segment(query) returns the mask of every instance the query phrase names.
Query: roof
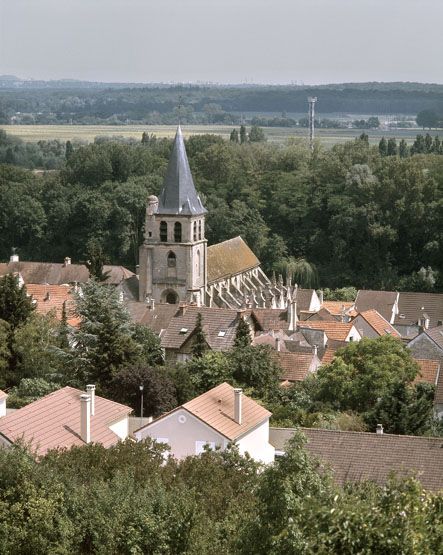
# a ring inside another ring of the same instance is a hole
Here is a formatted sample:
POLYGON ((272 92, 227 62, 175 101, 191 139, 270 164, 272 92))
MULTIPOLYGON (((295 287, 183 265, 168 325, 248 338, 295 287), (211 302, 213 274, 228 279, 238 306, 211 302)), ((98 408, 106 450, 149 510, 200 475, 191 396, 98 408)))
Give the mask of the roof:
POLYGON ((420 372, 415 378, 413 383, 425 382, 433 385, 437 385, 437 379, 440 366, 440 361, 436 360, 420 359, 414 359, 420 367, 420 372))
POLYGON ((401 337, 397 330, 380 314, 375 309, 371 309, 366 311, 360 312, 357 316, 361 316, 374 330, 379 336, 389 335, 400 338, 401 337))
POLYGON ((394 307, 399 295, 397 292, 366 290, 359 290, 355 302, 355 310, 358 312, 363 312, 371 309, 375 309, 381 315, 389 322, 391 321, 394 307))
POLYGON ((272 414, 266 409, 250 398, 243 394, 242 397, 242 424, 238 424, 234 419, 234 388, 225 382, 155 420, 150 424, 140 429, 144 429, 155 424, 161 419, 166 417, 180 409, 184 409, 231 441, 238 439, 269 418, 272 414))
POLYGON ((162 336, 161 344, 164 349, 180 349, 188 340, 191 337, 196 325, 196 320, 199 313, 202 315, 202 325, 206 340, 211 349, 217 351, 226 351, 232 348, 235 338, 239 317, 236 310, 211 307, 205 307, 189 306, 181 308, 175 305, 175 312, 162 336))
POLYGON ((429 328, 437 327, 439 321, 443 321, 443 294, 431 293, 401 292, 399 295, 399 312, 395 319, 394 323, 400 325, 417 324, 420 318, 428 316, 430 321, 429 328))
POLYGON ((289 324, 287 317, 287 310, 266 308, 253 308, 252 311, 252 315, 255 319, 262 330, 266 331, 277 330, 288 330, 289 324))
POLYGON ((424 333, 436 343, 439 348, 443 350, 443 325, 430 329, 424 330, 424 333))
POLYGON ((322 365, 328 364, 332 362, 335 357, 338 350, 349 345, 349 343, 344 341, 329 340, 326 348, 321 359, 322 365))
POLYGON ((72 288, 68 285, 52 285, 28 284, 26 287, 27 294, 31 296, 36 302, 36 312, 40 314, 45 315, 52 311, 57 319, 61 321, 63 310, 63 306, 65 306, 67 319, 67 323, 72 326, 78 326, 80 320, 75 313, 75 303, 72 297, 72 288))
MULTIPOLYGON (((26 284, 44 284, 59 285, 73 283, 86 283, 90 277, 88 268, 84 265, 78 264, 51 263, 41 262, 25 262, 18 262, 0 263, 0 276, 10 273, 19 273, 26 284)), ((118 285, 124 280, 135 275, 134 273, 122 266, 105 265, 103 268, 103 273, 109 273, 106 283, 113 285, 118 285)))
POLYGON ((324 301, 321 306, 324 309, 328 311, 331 315, 336 316, 340 316, 343 314, 348 314, 354 306, 355 302, 341 301, 324 301))
POLYGON ((164 214, 203 215, 207 212, 202 203, 199 196, 196 191, 187 156, 181 128, 178 126, 162 189, 159 199, 157 213, 164 214))
POLYGON ((156 303, 153 309, 144 302, 127 301, 126 304, 132 320, 136 323, 145 325, 158 335, 167 328, 172 317, 176 314, 178 309, 177 305, 165 303, 156 303))
POLYGON ((228 240, 208 247, 207 251, 208 285, 219 280, 225 278, 250 270, 259 266, 260 262, 252 251, 241 237, 239 236, 228 240))
POLYGON ((344 341, 347 337, 353 326, 353 322, 346 323, 335 321, 321 321, 323 320, 315 321, 309 320, 307 321, 298 322, 299 328, 307 328, 320 330, 325 332, 329 340, 330 339, 344 341))
MULTIPOLYGON (((44 455, 49 449, 60 448, 69 448, 75 445, 80 446, 85 444, 80 435, 80 396, 83 391, 70 387, 64 387, 0 419, 0 433, 12 442, 22 438, 27 442, 31 442, 39 455, 44 455)), ((95 415, 91 417, 91 442, 100 443, 107 447, 119 442, 119 437, 109 429, 109 425, 122 418, 133 410, 129 407, 95 395, 95 415)))
MULTIPOLYGON (((443 438, 429 438, 425 437, 341 431, 301 428, 308 440, 306 447, 311 454, 319 457, 325 465, 330 465, 336 482, 342 485, 347 482, 370 480, 383 485, 387 480, 391 472, 395 472, 402 476, 408 475, 412 472, 418 472, 417 476, 426 489, 437 491, 443 489, 443 438)), ((278 450, 284 450, 284 446, 287 441, 294 433, 295 429, 270 428, 270 443, 278 450)))
POLYGON ((275 352, 274 357, 283 370, 281 379, 289 382, 302 381, 307 377, 312 364, 316 362, 320 365, 320 362, 316 355, 312 353, 292 352, 283 352, 275 352))

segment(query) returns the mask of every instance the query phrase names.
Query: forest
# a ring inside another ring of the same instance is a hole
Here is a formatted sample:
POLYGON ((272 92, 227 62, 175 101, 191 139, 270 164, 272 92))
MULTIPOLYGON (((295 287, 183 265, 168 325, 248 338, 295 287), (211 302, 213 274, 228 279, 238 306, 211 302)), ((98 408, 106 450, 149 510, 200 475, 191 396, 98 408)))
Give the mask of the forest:
POLYGON ((254 85, 247 86, 175 85, 157 85, 145 86, 129 84, 125 87, 109 84, 97 84, 93 86, 83 83, 61 83, 46 83, 44 87, 29 81, 18 87, 11 86, 10 81, 4 81, 0 86, 0 123, 9 123, 12 117, 18 118, 21 123, 57 124, 66 123, 89 124, 104 123, 127 123, 164 124, 176 122, 179 105, 182 123, 239 123, 241 114, 248 113, 258 114, 307 113, 307 96, 318 96, 318 111, 324 114, 338 113, 347 114, 405 114, 414 115, 423 110, 431 110, 443 115, 443 86, 414 83, 369 83, 314 86, 276 86, 254 85))
MULTIPOLYGON (((265 272, 292 272, 302 286, 335 288, 349 286, 360 288, 436 291, 443 290, 443 162, 441 140, 420 134, 412 147, 383 138, 379 146, 370 146, 364 133, 360 138, 327 150, 317 145, 312 153, 303 140, 292 140, 283 146, 248 140, 248 134, 235 131, 228 142, 215 135, 192 136, 186 143, 190 163, 196 185, 208 210, 207 238, 210 245, 240 234, 262 262, 265 272)), ((160 193, 172 142, 144 134, 142 141, 111 141, 102 139, 85 146, 46 141, 35 144, 22 143, 1 132, 0 140, 0 190, 2 201, 0 208, 0 259, 7 260, 14 246, 22 260, 60 261, 67 256, 80 263, 97 254, 107 263, 124 265, 134 270, 138 261, 147 195, 160 193), (39 167, 46 165, 54 170, 36 173, 19 166, 39 167)))

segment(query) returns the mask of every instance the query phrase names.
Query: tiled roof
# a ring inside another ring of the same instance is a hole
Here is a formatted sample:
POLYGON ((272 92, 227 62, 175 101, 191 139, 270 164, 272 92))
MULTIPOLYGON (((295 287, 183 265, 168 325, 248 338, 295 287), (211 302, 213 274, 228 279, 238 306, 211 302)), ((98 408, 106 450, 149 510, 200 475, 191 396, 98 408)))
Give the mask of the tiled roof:
POLYGON ((327 347, 321 359, 322 365, 330 364, 335 357, 336 350, 335 348, 327 347))
MULTIPOLYGON (((85 265, 75 264, 52 263, 38 262, 25 262, 18 262, 0 263, 0 276, 10 273, 20 273, 26 285, 27 284, 44 284, 59 285, 77 282, 81 284, 89 280, 89 271, 85 265)), ((116 266, 106 265, 102 268, 104 273, 109 272, 106 283, 114 285, 119 285, 123 280, 135 275, 131 271, 121 266, 116 266)))
POLYGON ((440 361, 436 360, 420 359, 415 359, 420 368, 420 372, 415 378, 413 383, 417 383, 424 382, 436 385, 437 381, 438 373, 440 366, 440 361))
POLYGON ((273 349, 277 349, 277 342, 280 346, 280 350, 284 352, 288 351, 286 345, 286 341, 290 339, 288 337, 285 333, 275 333, 264 333, 260 335, 256 335, 251 343, 255 346, 262 345, 268 345, 273 349))
POLYGON ((443 350, 443 326, 439 326, 434 328, 423 331, 443 350))
POLYGON ((63 305, 65 304, 67 319, 68 324, 74 327, 79 326, 80 320, 75 313, 75 303, 72 297, 72 288, 68 285, 52 285, 28 284, 26 287, 27 294, 31 296, 36 303, 36 309, 37 313, 45 315, 52 311, 58 320, 62 319, 63 305))
POLYGON ((179 307, 174 316, 170 319, 169 324, 162 336, 161 344, 163 348, 170 349, 179 349, 191 336, 195 328, 198 313, 202 314, 202 324, 206 340, 211 349, 217 351, 226 351, 232 348, 235 338, 238 321, 238 315, 237 310, 205 307, 189 306, 185 308, 184 315, 179 307))
POLYGON ((277 363, 280 365, 283 371, 280 379, 291 382, 304 380, 308 374, 312 364, 315 360, 319 361, 313 353, 287 352, 275 352, 273 354, 277 363))
POLYGON ((399 295, 399 313, 396 317, 394 323, 399 325, 414 324, 418 323, 419 319, 425 315, 428 315, 430 320, 430 328, 436 327, 439 321, 443 321, 443 294, 407 292, 401 292, 399 295))
POLYGON ((164 303, 159 303, 155 304, 154 309, 148 307, 146 303, 141 302, 129 301, 126 304, 132 320, 136 323, 139 323, 147 326, 158 335, 168 327, 170 321, 177 312, 178 308, 177 305, 164 303))
MULTIPOLYGON (((310 453, 320 458, 323 464, 331 467, 336 482, 342 485, 348 482, 370 480, 383 485, 387 480, 392 471, 402 476, 408 475, 412 472, 416 472, 418 478, 426 489, 438 491, 443 489, 443 438, 433 438, 359 432, 337 431, 302 428, 301 431, 307 436, 308 442, 306 446, 310 453)), ((294 433, 294 429, 270 428, 270 443, 278 450, 283 450, 287 441, 294 433)))
POLYGON ((336 316, 340 316, 344 313, 347 314, 354 305, 354 302, 340 301, 324 301, 321 306, 326 310, 332 315, 336 316))
POLYGON ((252 314, 255 319, 262 330, 266 331, 277 330, 288 330, 289 324, 287 317, 287 310, 266 308, 252 308, 252 314))
POLYGON ((260 265, 260 261, 240 236, 208 247, 207 252, 207 273, 208 285, 219 280, 225 278, 253 269, 260 265))
POLYGON ((374 308, 380 314, 389 322, 391 321, 394 306, 398 296, 398 292, 367 290, 359 290, 355 302, 355 310, 358 312, 363 312, 374 308))
POLYGON ((344 341, 347 337, 353 326, 352 322, 346 323, 335 321, 317 321, 307 320, 309 321, 298 322, 299 328, 307 328, 320 330, 325 332, 328 338, 335 340, 344 341))
POLYGON ((242 396, 242 424, 238 424, 234 419, 234 388, 225 382, 203 394, 184 404, 183 407, 192 414, 232 441, 234 441, 271 416, 270 412, 253 400, 245 395, 242 396))
POLYGON ((371 309, 366 311, 360 312, 359 314, 376 332, 379 336, 390 335, 394 337, 400 338, 401 337, 397 330, 380 314, 375 309, 371 309))
MULTIPOLYGON (((80 436, 80 395, 85 392, 69 387, 64 387, 0 419, 0 433, 12 442, 22 438, 27 442, 32 442, 32 447, 36 449, 39 455, 45 454, 49 449, 58 448, 69 448, 75 445, 85 445, 80 436)), ((119 438, 109 429, 109 425, 123 418, 131 412, 131 408, 95 395, 95 415, 91 417, 91 441, 108 447, 118 442, 119 438)))

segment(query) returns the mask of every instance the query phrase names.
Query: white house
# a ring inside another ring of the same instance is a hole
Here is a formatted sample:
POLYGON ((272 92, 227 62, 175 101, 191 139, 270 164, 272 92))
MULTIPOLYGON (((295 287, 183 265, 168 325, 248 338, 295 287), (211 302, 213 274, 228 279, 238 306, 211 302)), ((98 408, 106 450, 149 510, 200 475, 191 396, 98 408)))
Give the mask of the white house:
POLYGON ((231 443, 237 444, 241 454, 247 453, 256 460, 265 463, 273 462, 275 451, 269 441, 269 420, 271 413, 263 407, 242 393, 241 389, 232 387, 228 383, 223 383, 137 430, 134 434, 138 442, 149 437, 159 442, 166 443, 170 446, 170 454, 178 459, 202 453, 206 444, 213 449, 217 447, 224 449, 231 443))

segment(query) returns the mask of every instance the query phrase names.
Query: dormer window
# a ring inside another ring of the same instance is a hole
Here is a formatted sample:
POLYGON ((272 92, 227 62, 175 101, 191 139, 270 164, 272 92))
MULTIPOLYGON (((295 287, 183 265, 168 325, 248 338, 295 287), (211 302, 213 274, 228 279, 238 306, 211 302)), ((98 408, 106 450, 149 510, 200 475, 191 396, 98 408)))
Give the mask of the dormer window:
POLYGON ((168 255, 167 262, 168 268, 175 268, 176 266, 176 256, 173 252, 169 252, 168 255))
POLYGON ((182 225, 180 222, 176 222, 174 225, 174 240, 176 243, 180 243, 182 240, 182 225))
POLYGON ((160 224, 160 241, 163 242, 167 242, 168 238, 167 234, 168 236, 167 222, 163 221, 161 221, 160 224))

